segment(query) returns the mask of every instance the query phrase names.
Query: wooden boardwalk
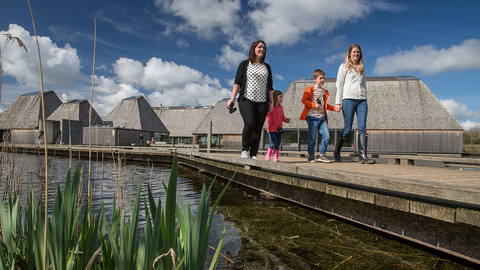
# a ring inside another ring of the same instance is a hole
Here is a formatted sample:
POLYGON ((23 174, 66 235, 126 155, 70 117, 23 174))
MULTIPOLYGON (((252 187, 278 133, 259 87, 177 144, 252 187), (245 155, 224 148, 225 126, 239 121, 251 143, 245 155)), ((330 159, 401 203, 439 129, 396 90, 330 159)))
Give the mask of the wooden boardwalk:
MULTIPOLYGON (((294 153, 288 156, 280 156, 280 162, 265 161, 265 156, 260 151, 259 160, 241 159, 239 151, 218 151, 209 153, 190 148, 152 147, 93 147, 92 157, 118 158, 137 161, 162 162, 172 162, 173 153, 177 152, 179 163, 200 170, 228 179, 232 179, 236 182, 273 195, 323 212, 348 221, 456 256, 480 266, 480 170, 442 167, 445 157, 424 160, 425 166, 422 166, 418 156, 415 165, 398 165, 387 158, 379 158, 377 164, 360 164, 345 154, 344 162, 320 163, 312 163, 294 153)), ((41 146, 16 146, 16 152, 40 153, 43 151, 41 146)), ((68 156, 68 146, 50 146, 49 154, 68 156)), ((76 146, 71 148, 75 157, 81 156, 88 157, 88 147, 76 146)))
MULTIPOLYGON (((434 182, 449 183, 463 185, 470 185, 473 187, 480 188, 480 169, 461 169, 457 167, 440 167, 442 162, 442 158, 435 159, 435 157, 431 157, 432 162, 437 161, 438 164, 416 165, 402 166, 404 165, 394 165, 388 164, 388 160, 380 159, 384 163, 370 164, 361 164, 356 161, 345 158, 343 162, 335 162, 327 163, 319 162, 311 163, 307 162, 307 158, 286 156, 279 156, 280 163, 299 166, 312 167, 330 170, 372 175, 394 177, 409 179, 415 179, 434 182)), ((222 155, 233 157, 239 157, 239 154, 228 154, 216 153, 222 155)), ((265 155, 258 155, 259 160, 265 162, 265 155)), ((328 156, 329 153, 327 153, 328 158, 333 160, 333 156, 328 156)))

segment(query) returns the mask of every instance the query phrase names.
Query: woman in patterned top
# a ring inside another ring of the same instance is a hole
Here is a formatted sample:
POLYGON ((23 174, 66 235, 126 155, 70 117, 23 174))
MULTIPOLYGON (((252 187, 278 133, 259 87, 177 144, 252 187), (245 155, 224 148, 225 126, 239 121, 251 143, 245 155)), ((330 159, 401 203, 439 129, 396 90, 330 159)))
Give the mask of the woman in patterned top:
POLYGON ((270 66, 264 62, 266 53, 266 46, 264 41, 260 40, 253 43, 250 50, 248 59, 241 62, 237 70, 231 98, 227 103, 227 108, 233 108, 236 95, 239 94, 238 100, 240 113, 244 122, 244 126, 242 136, 242 158, 248 158, 250 153, 250 157, 255 160, 259 159, 257 156, 262 129, 268 112, 272 111, 273 107, 273 85, 272 74, 270 66))

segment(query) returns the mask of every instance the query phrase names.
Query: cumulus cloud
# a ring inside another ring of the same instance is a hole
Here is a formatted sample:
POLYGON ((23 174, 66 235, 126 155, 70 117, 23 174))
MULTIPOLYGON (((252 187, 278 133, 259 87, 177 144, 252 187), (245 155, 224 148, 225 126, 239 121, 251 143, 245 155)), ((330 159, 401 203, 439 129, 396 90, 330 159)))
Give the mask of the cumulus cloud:
POLYGON ((173 26, 169 26, 166 32, 170 34, 174 31, 180 32, 191 31, 202 37, 209 38, 214 37, 216 33, 224 33, 229 40, 229 44, 244 48, 250 41, 245 40, 245 36, 256 36, 266 41, 268 45, 279 44, 291 45, 296 43, 307 33, 317 33, 321 35, 331 31, 341 24, 362 18, 374 10, 391 11, 405 11, 404 5, 391 4, 384 1, 342 0, 333 1, 329 0, 248 0, 248 6, 242 9, 241 0, 196 0, 192 1, 178 0, 156 0, 155 4, 164 12, 182 19, 182 23, 173 26))
POLYGON ((237 67, 239 63, 243 60, 247 59, 248 57, 245 53, 236 51, 231 48, 230 46, 226 45, 221 48, 221 50, 222 54, 216 56, 215 60, 219 63, 220 67, 221 67, 227 70, 231 70, 237 67))
POLYGON ((340 53, 326 57, 324 59, 327 64, 332 64, 338 62, 343 62, 345 59, 346 53, 342 52, 343 53, 340 53))
POLYGON ((290 45, 294 44, 300 40, 305 33, 317 32, 320 34, 328 33, 339 25, 348 21, 352 21, 363 17, 375 8, 365 1, 355 0, 340 0, 336 1, 324 0, 250 0, 249 4, 255 9, 249 13, 249 17, 253 22, 255 26, 259 37, 261 37, 269 44, 275 44, 280 43, 290 45))
POLYGON ((130 83, 135 84, 140 83, 140 79, 142 78, 143 74, 143 64, 139 61, 122 57, 117 60, 115 64, 113 64, 113 70, 122 84, 123 83, 130 83))
POLYGON ((182 18, 185 20, 185 25, 177 26, 181 29, 190 29, 200 36, 207 38, 214 37, 214 34, 218 31, 225 33, 231 31, 235 28, 235 24, 239 21, 239 12, 241 9, 241 0, 196 0, 192 1, 176 0, 156 0, 155 4, 163 10, 182 18))
POLYGON ((374 73, 380 75, 388 75, 413 72, 419 72, 426 75, 432 75, 450 71, 464 71, 474 69, 480 69, 480 40, 476 39, 464 40, 460 45, 455 45, 449 48, 436 49, 433 45, 421 46, 416 46, 413 50, 405 51, 400 51, 392 55, 382 57, 377 59, 374 69, 374 73))
POLYGON ((473 128, 478 127, 480 126, 480 123, 475 122, 468 120, 465 122, 460 123, 464 130, 467 131, 468 131, 473 128))
POLYGON ((458 120, 472 118, 480 118, 480 111, 471 111, 466 104, 462 104, 452 99, 448 99, 450 100, 440 100, 440 101, 449 112, 458 120))
MULTIPOLYGON (((23 49, 15 44, 7 46, 2 57, 2 65, 4 74, 15 78, 20 83, 30 87, 39 87, 40 82, 37 49, 35 38, 27 31, 22 27, 15 24, 10 24, 8 32, 13 36, 20 38, 28 49, 28 53, 23 49)), ((71 47, 68 43, 61 47, 56 44, 48 37, 39 36, 38 38, 42 63, 42 71, 44 83, 57 86, 65 85, 65 80, 72 81, 83 79, 80 71, 81 67, 80 60, 77 54, 77 50, 71 47)), ((6 40, 0 39, 0 46, 4 46, 6 40)), ((0 36, 4 36, 5 31, 0 31, 0 36)))
POLYGON ((140 62, 132 59, 122 58, 118 59, 114 65, 114 71, 119 84, 110 78, 100 77, 100 83, 97 89, 103 94, 105 98, 99 96, 99 101, 104 102, 110 102, 115 105, 123 98, 133 95, 139 95, 140 93, 132 84, 151 93, 146 95, 152 106, 157 106, 161 104, 166 106, 179 105, 210 105, 214 104, 220 99, 231 96, 231 91, 222 87, 218 79, 210 77, 195 69, 183 65, 179 65, 173 62, 163 61, 162 59, 153 57, 144 65, 140 62), (110 99, 111 95, 115 95, 110 99))

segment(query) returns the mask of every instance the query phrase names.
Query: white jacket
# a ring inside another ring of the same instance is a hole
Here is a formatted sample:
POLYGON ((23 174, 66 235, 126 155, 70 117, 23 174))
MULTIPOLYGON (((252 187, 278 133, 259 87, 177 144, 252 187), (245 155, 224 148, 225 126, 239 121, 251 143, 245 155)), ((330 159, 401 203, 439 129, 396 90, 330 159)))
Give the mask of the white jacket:
POLYGON ((344 62, 339 68, 337 76, 336 85, 336 95, 335 104, 342 104, 342 99, 354 99, 365 100, 367 99, 366 86, 366 78, 365 71, 361 74, 348 70, 345 66, 344 62))

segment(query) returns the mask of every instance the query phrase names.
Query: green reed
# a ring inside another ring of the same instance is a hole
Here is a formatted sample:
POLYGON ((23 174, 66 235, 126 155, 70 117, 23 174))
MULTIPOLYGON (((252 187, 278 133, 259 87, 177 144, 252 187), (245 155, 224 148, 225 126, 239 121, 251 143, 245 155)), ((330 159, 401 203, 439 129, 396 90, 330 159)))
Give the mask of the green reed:
MULTIPOLYGON (((229 185, 228 183, 210 210, 211 185, 207 190, 204 184, 198 204, 198 209, 194 218, 188 202, 187 205, 177 191, 178 161, 175 153, 168 186, 164 186, 167 195, 165 205, 162 209, 160 197, 156 203, 149 185, 146 194, 141 195, 141 181, 139 181, 133 209, 128 208, 128 216, 126 209, 117 207, 114 199, 110 220, 107 219, 103 203, 95 215, 89 203, 82 205, 78 203, 79 184, 81 177, 78 163, 72 179, 68 170, 63 196, 59 186, 49 215, 45 213, 42 200, 36 200, 33 188, 28 197, 26 205, 23 210, 19 203, 20 196, 15 194, 7 200, 7 206, 0 200, 1 237, 0 242, 0 269, 154 269, 205 269, 209 235, 214 213, 219 202, 229 185), (142 229, 138 230, 140 209, 142 202, 145 210, 146 222, 142 229), (44 230, 47 223, 47 234, 45 239, 44 230)), ((224 237, 225 230, 209 268, 214 270, 218 261, 224 237)))

